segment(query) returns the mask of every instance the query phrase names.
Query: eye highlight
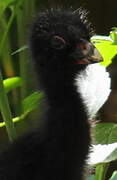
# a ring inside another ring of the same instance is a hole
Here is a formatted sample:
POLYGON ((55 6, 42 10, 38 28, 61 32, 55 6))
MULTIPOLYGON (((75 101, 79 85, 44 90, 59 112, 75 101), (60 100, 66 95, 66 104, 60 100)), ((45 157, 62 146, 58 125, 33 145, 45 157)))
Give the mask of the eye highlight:
POLYGON ((56 35, 54 36, 53 36, 51 40, 51 44, 53 48, 59 50, 63 49, 66 45, 66 42, 63 37, 56 35))

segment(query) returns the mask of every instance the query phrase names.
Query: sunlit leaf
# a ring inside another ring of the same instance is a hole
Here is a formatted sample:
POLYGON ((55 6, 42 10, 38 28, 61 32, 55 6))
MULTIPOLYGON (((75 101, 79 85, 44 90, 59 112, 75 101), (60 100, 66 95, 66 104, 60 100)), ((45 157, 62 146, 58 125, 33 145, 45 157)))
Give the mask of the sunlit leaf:
POLYGON ((19 77, 14 77, 6 79, 3 81, 3 82, 5 90, 6 94, 7 93, 11 90, 15 88, 20 87, 22 84, 22 79, 19 77))
POLYGON ((110 37, 114 42, 113 43, 117 45, 117 27, 113 27, 111 32, 110 33, 110 37))
POLYGON ((117 31, 115 27, 110 33, 110 35, 108 36, 93 36, 91 39, 91 40, 94 44, 101 54, 104 60, 105 61, 101 63, 102 65, 107 66, 110 64, 115 55, 117 55, 117 31))
POLYGON ((111 178, 108 180, 117 180, 117 171, 114 171, 111 178))

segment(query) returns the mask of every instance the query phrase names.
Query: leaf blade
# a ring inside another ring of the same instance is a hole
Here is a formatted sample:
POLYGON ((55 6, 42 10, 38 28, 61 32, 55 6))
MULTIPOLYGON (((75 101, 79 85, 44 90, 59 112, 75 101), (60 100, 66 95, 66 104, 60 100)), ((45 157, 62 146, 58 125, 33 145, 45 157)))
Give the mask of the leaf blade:
POLYGON ((25 113, 29 113, 30 112, 36 108, 37 108, 39 104, 43 98, 43 93, 38 91, 37 91, 33 93, 27 97, 22 101, 23 112, 25 113))
POLYGON ((5 79, 3 82, 5 90, 6 94, 7 93, 13 89, 21 86, 22 84, 22 79, 19 77, 13 77, 11 78, 5 79))

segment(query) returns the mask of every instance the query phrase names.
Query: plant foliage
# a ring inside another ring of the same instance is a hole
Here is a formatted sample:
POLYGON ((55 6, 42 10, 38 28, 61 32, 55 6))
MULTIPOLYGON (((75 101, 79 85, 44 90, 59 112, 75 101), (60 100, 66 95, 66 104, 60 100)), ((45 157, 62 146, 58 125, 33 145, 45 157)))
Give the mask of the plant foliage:
MULTIPOLYGON (((44 96, 42 92, 37 91, 34 85, 33 72, 31 64, 28 61, 29 57, 28 53, 27 38, 26 40, 27 33, 27 29, 29 29, 28 25, 37 10, 37 6, 38 0, 31 1, 27 0, 22 0, 18 1, 14 0, 1 0, 0 3, 0 61, 2 74, 0 74, 0 109, 3 121, 0 123, 0 127, 6 127, 7 133, 10 140, 13 141, 17 136, 16 129, 13 123, 20 122, 30 115, 31 112, 38 108, 44 96), (13 114, 11 109, 13 109, 16 111, 16 115, 13 114), (10 93, 10 99, 8 97, 10 93), (4 81, 2 78, 3 75, 4 81), (15 38, 11 38, 15 36, 15 38)), ((96 157, 102 155, 99 162, 94 158, 91 164, 89 160, 90 165, 96 167, 95 175, 88 176, 88 180, 104 180, 108 166, 110 162, 117 159, 117 125, 112 123, 97 123, 93 130, 93 135, 95 138, 95 149, 93 156, 96 157)), ((112 60, 117 53, 117 28, 112 28, 112 30, 109 34, 109 36, 99 36, 97 35, 92 37, 91 40, 103 56, 104 60, 101 64, 107 67, 112 61, 112 60)), ((117 171, 114 171, 110 180, 117 180, 117 171)))

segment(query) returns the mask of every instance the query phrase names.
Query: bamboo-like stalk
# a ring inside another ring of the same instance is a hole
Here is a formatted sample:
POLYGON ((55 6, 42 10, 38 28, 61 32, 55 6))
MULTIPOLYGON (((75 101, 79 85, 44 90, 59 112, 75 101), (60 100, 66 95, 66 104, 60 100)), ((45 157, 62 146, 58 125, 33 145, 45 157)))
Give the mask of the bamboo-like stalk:
POLYGON ((12 117, 8 101, 7 96, 4 89, 2 75, 0 71, 0 108, 3 119, 6 125, 6 127, 8 135, 10 141, 14 141, 16 138, 17 137, 16 132, 14 125, 14 123, 12 121, 12 117))
POLYGON ((105 180, 106 173, 109 165, 109 163, 103 163, 96 166, 95 180, 105 180))
MULTIPOLYGON (((30 3, 29 4, 29 0, 25 0, 23 3, 23 7, 18 9, 16 17, 17 23, 17 28, 18 42, 18 46, 20 47, 24 46, 27 42, 28 37, 27 35, 29 32, 28 28, 31 17, 34 12, 35 6, 35 0, 34 1, 30 1, 30 3)), ((31 88, 30 87, 32 83, 30 83, 31 79, 30 77, 31 65, 32 64, 28 63, 29 56, 27 51, 23 51, 19 53, 19 57, 20 73, 20 77, 21 77, 23 81, 23 85, 21 89, 21 99, 25 98, 29 93, 31 88)))
POLYGON ((3 50, 4 44, 7 38, 8 33, 13 21, 15 16, 15 11, 13 7, 12 12, 12 13, 7 26, 2 38, 1 42, 0 43, 0 57, 1 55, 3 50))
POLYGON ((13 17, 10 19, 9 17, 10 22, 11 21, 9 26, 9 22, 6 21, 5 15, 4 14, 0 20, 0 25, 1 29, 0 36, 0 47, 3 49, 0 49, 0 59, 2 67, 4 71, 5 76, 8 77, 13 77, 15 74, 13 67, 13 65, 11 55, 11 49, 10 38, 8 36, 11 25, 12 25, 13 17), (12 22, 11 20, 12 18, 12 22))

